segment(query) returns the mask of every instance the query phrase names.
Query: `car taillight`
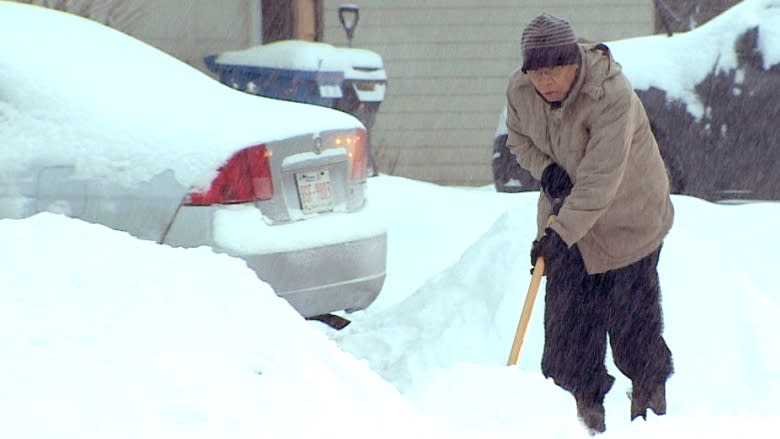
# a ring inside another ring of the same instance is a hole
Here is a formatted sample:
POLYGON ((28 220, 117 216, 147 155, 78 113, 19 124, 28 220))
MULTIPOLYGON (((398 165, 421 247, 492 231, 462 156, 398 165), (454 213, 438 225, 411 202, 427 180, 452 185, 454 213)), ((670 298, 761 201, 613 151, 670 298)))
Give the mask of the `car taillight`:
POLYGON ((205 192, 191 192, 187 197, 184 204, 191 205, 233 204, 270 199, 273 195, 273 185, 269 159, 271 152, 263 145, 257 145, 242 150, 236 153, 218 170, 218 174, 209 187, 205 192))
POLYGON ((368 163, 367 138, 366 131, 362 129, 356 129, 353 135, 339 135, 334 140, 334 147, 344 147, 348 152, 350 171, 350 180, 357 182, 362 181, 366 179, 368 174, 368 163))

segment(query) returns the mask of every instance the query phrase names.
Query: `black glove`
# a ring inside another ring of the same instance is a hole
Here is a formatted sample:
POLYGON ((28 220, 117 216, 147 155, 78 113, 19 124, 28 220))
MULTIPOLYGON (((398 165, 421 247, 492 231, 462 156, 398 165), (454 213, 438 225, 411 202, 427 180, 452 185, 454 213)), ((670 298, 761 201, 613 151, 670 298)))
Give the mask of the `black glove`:
POLYGON ((547 266, 552 263, 561 255, 568 250, 568 246, 559 235, 556 231, 548 227, 545 230, 545 235, 540 238, 540 239, 533 241, 531 252, 531 265, 534 266, 538 257, 543 257, 547 266))
POLYGON ((541 188, 552 198, 565 198, 571 191, 573 184, 569 176, 565 170, 556 163, 552 163, 545 168, 541 177, 541 188))

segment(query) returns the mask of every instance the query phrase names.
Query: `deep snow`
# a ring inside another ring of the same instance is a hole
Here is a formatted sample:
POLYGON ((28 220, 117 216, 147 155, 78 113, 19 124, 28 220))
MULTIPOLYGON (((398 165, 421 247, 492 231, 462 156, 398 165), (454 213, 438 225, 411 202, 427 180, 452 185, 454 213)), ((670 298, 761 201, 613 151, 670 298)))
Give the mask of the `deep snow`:
MULTIPOLYGON (((535 230, 535 194, 499 194, 490 189, 449 188, 396 177, 382 176, 368 180, 368 212, 389 228, 388 278, 378 300, 368 309, 348 316, 354 322, 341 333, 301 318, 241 261, 206 249, 177 249, 138 240, 127 234, 49 213, 22 220, 0 220, 0 438, 246 437, 297 438, 301 437, 550 438, 588 437, 576 419, 573 399, 540 375, 542 295, 538 298, 519 366, 504 366, 530 277, 527 252, 535 230)), ((718 205, 675 195, 676 222, 665 243, 660 262, 667 337, 677 368, 668 385, 669 415, 629 423, 628 381, 608 363, 618 380, 607 398, 607 438, 704 437, 776 437, 780 418, 780 350, 775 339, 780 332, 780 289, 777 279, 780 203, 718 205)), ((745 25, 761 24, 764 59, 779 60, 776 0, 747 0, 737 7, 745 25)), ((9 148, 24 141, 50 143, 59 136, 84 133, 38 130, 36 139, 18 138, 0 126, 0 157, 22 163, 26 150, 9 148)), ((0 62, 5 75, 25 67, 47 79, 65 79, 80 69, 65 70, 62 77, 45 76, 51 59, 19 56, 26 64, 0 62)), ((221 153, 215 151, 202 167, 183 162, 181 174, 196 182, 221 153)), ((685 97, 686 72, 670 70, 649 79, 680 84, 681 99, 685 97)), ((58 41, 0 41, 2 52, 54 43, 58 41)), ((94 99, 116 99, 116 82, 95 77, 104 93, 94 99)), ((143 178, 156 162, 125 167, 129 179, 143 178)), ((63 45, 59 62, 72 68, 73 50, 63 45)), ((21 25, 15 17, 0 15, 4 30, 21 25)), ((701 37, 693 46, 705 56, 704 46, 721 40, 701 37)), ((0 115, 11 121, 20 113, 0 104, 0 115)), ((96 154, 93 170, 113 169, 96 154)), ((122 46, 129 63, 138 52, 136 47, 122 46)), ((43 99, 58 82, 41 82, 43 99)), ((248 96, 233 95, 236 105, 251 105, 248 96)), ((279 125, 278 136, 287 135, 297 127, 279 125)), ((25 121, 51 129, 49 119, 25 121)), ((351 227, 334 221, 323 228, 351 227)), ((0 2, 6 12, 19 6, 0 2)), ((619 61, 624 59, 619 47, 613 47, 619 61)), ((182 67, 168 60, 164 67, 182 67)), ((128 109, 138 104, 129 96, 128 109)))

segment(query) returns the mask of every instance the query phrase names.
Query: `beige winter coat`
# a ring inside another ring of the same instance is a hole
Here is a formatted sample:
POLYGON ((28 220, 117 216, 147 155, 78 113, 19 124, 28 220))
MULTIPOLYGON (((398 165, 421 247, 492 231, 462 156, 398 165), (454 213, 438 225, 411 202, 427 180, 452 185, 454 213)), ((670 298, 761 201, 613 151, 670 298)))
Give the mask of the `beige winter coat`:
MULTIPOLYGON (((641 259, 659 247, 672 225, 674 212, 669 193, 669 182, 666 170, 642 104, 605 45, 580 45, 582 60, 579 73, 570 93, 559 110, 553 108, 538 95, 527 76, 518 70, 511 75, 507 91, 507 107, 508 147, 515 154, 520 165, 539 180, 545 167, 554 161, 567 171, 574 185, 552 227, 570 247, 576 243, 581 253, 588 273, 595 274, 623 267, 641 259)), ((538 206, 539 237, 552 207, 542 194, 538 206)))

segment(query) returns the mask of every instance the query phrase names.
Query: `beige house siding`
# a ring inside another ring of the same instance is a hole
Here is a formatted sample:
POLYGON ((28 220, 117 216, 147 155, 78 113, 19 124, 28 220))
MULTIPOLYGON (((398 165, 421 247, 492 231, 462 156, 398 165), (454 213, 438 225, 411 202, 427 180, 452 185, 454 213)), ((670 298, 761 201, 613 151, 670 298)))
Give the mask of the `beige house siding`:
MULTIPOLYGON (((360 18, 354 37, 353 46, 374 50, 383 57, 389 80, 386 98, 380 109, 372 134, 372 140, 381 172, 448 185, 483 185, 492 183, 491 168, 492 142, 508 76, 520 64, 519 40, 523 25, 543 11, 569 19, 579 37, 603 41, 653 33, 654 13, 652 0, 597 0, 585 1, 557 0, 520 1, 502 0, 360 0, 359 4, 360 18)), ((337 10, 340 0, 324 0, 324 40, 332 44, 346 45, 346 36, 338 21, 337 10)))
POLYGON ((141 17, 128 33, 166 52, 201 70, 207 71, 202 59, 207 55, 229 50, 243 49, 261 42, 260 0, 129 0, 143 10, 141 17))

